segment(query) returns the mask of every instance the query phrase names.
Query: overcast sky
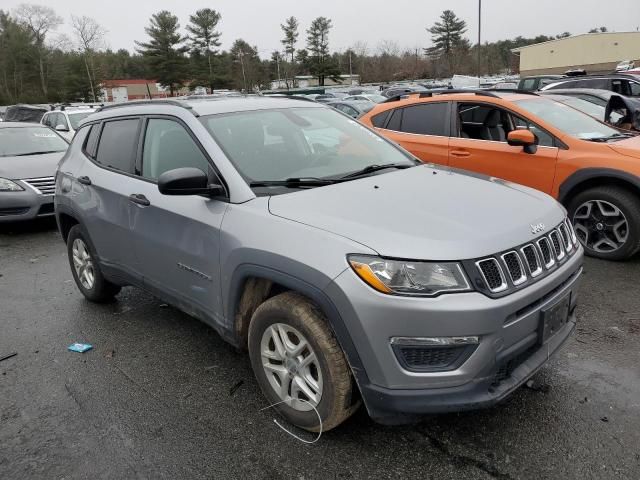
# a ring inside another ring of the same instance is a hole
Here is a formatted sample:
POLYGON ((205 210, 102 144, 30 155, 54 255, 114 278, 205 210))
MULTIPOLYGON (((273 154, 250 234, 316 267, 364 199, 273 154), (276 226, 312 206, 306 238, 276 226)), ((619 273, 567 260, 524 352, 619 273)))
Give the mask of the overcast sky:
MULTIPOLYGON (((111 49, 126 48, 133 51, 135 40, 146 40, 144 29, 153 13, 166 9, 178 15, 183 31, 190 14, 200 8, 207 7, 217 9, 223 16, 218 28, 222 33, 223 48, 228 49, 235 39, 241 38, 258 47, 261 57, 268 57, 273 50, 283 48, 279 42, 282 36, 279 25, 290 15, 296 16, 300 22, 301 31, 298 48, 304 47, 304 32, 313 18, 323 15, 333 20, 333 28, 330 34, 330 47, 332 51, 346 49, 358 41, 366 42, 370 51, 374 51, 381 41, 395 41, 402 48, 428 47, 431 43, 425 27, 432 25, 444 9, 451 9, 468 23, 468 37, 475 43, 477 38, 478 0, 394 0, 390 1, 338 0, 319 0, 313 1, 275 0, 271 2, 255 0, 219 0, 215 1, 191 0, 110 0, 106 1, 70 0, 34 1, 51 6, 66 20, 60 31, 68 34, 69 18, 72 14, 94 17, 108 31, 107 43, 111 49)), ((593 27, 605 26, 614 31, 634 31, 640 28, 640 0, 484 0, 482 16, 482 42, 522 36, 553 35, 567 31, 573 34, 586 32, 593 27)), ((1 0, 0 9, 11 10, 24 1, 18 0, 1 0)))

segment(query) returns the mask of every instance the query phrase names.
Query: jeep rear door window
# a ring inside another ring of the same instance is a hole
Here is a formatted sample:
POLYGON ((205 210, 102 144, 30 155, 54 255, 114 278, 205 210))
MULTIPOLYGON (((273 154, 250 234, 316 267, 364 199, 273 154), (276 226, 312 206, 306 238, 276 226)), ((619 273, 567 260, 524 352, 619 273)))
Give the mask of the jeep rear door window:
POLYGON ((142 176, 148 179, 155 180, 163 173, 169 170, 185 167, 197 168, 206 173, 208 172, 208 161, 193 139, 181 124, 173 120, 152 118, 148 121, 144 139, 142 169, 142 176))
POLYGON ((85 142, 84 149, 84 153, 95 160, 97 149, 97 145, 99 137, 101 124, 94 124, 89 127, 90 129, 85 142))
POLYGON ((446 126, 449 120, 448 113, 448 103, 444 102, 439 103, 425 103, 404 108, 400 131, 407 133, 441 136, 447 136, 446 126))
POLYGON ((370 165, 395 164, 412 166, 416 163, 404 152, 356 121, 328 108, 302 107, 296 108, 263 110, 201 117, 201 121, 247 181, 274 181, 292 178, 334 178, 359 170, 370 165))
POLYGON ((112 168, 127 173, 134 173, 134 161, 137 148, 139 124, 139 119, 125 119, 121 120, 109 121, 104 123, 97 151, 96 162, 106 167, 112 168))

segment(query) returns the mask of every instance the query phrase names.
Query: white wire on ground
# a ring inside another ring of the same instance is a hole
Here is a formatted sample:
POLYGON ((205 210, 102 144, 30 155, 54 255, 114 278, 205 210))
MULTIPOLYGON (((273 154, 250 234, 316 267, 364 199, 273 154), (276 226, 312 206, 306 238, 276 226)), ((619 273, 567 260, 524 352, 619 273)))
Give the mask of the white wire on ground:
MULTIPOLYGON (((283 426, 275 419, 272 420, 278 427, 291 436, 302 442, 306 444, 313 444, 317 442, 320 438, 323 432, 323 426, 320 414, 319 413, 315 406, 306 400, 302 399, 298 399, 298 401, 302 401, 309 404, 317 414, 320 426, 320 429, 317 436, 314 440, 310 441, 304 439, 295 434, 288 430, 283 426)), ((261 409, 258 411, 263 411, 274 407, 278 405, 287 402, 286 401, 281 401, 268 406, 261 409)))

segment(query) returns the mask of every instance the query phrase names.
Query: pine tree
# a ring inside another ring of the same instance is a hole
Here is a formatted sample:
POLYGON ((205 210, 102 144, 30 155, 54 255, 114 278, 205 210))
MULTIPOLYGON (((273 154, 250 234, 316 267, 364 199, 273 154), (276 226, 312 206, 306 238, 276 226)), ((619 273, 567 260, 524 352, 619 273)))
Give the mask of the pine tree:
POLYGON ((216 30, 217 25, 221 18, 220 14, 216 10, 205 8, 195 12, 195 14, 190 16, 190 24, 186 27, 190 35, 190 47, 196 61, 196 76, 205 80, 212 93, 214 89, 214 58, 218 53, 217 47, 221 46, 220 39, 221 33, 216 30), (206 75, 202 75, 205 71, 206 75))
POLYGON ((295 17, 291 16, 285 20, 285 23, 280 25, 285 37, 281 41, 285 48, 285 52, 290 58, 291 63, 294 63, 295 47, 299 34, 298 29, 299 23, 295 17))
POLYGON ((136 42, 138 52, 148 59, 151 71, 158 83, 170 90, 170 95, 173 96, 176 89, 183 85, 187 70, 187 60, 184 54, 189 48, 183 45, 185 39, 180 35, 178 18, 165 10, 152 15, 149 26, 144 28, 150 38, 149 42, 136 42))
POLYGON ((324 86, 325 76, 335 77, 340 73, 336 66, 329 56, 329 33, 332 26, 331 20, 325 17, 318 17, 312 21, 311 25, 307 31, 307 48, 310 53, 310 72, 318 77, 319 86, 324 86))
POLYGON ((434 60, 444 60, 448 66, 448 74, 453 74, 460 56, 467 54, 470 47, 469 41, 463 37, 467 30, 465 21, 457 17, 452 10, 444 10, 440 17, 440 20, 427 30, 431 35, 432 47, 425 49, 425 53, 434 60))

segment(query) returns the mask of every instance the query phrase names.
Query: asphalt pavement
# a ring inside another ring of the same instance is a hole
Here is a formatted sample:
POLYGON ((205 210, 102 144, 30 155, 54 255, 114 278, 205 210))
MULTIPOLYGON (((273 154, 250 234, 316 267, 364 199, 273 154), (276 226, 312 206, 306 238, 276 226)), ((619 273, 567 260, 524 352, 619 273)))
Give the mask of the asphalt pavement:
MULTIPOLYGON (((488 410, 428 417, 415 426, 387 427, 371 422, 363 407, 348 421, 309 446, 294 438, 274 424, 275 413, 269 409, 253 377, 248 357, 224 343, 213 330, 142 291, 125 287, 114 304, 94 305, 84 300, 73 282, 63 244, 52 221, 0 227, 0 358, 12 353, 18 354, 0 362, 0 479, 144 479, 175 478, 354 479, 358 478, 517 479, 639 479, 640 471, 640 259, 620 264, 587 259, 579 303, 577 332, 557 356, 534 377, 534 388, 521 388, 505 403, 488 410), (94 349, 84 354, 68 352, 66 347, 73 342, 93 343, 94 349)), ((296 431, 302 438, 313 439, 313 435, 296 431)))

